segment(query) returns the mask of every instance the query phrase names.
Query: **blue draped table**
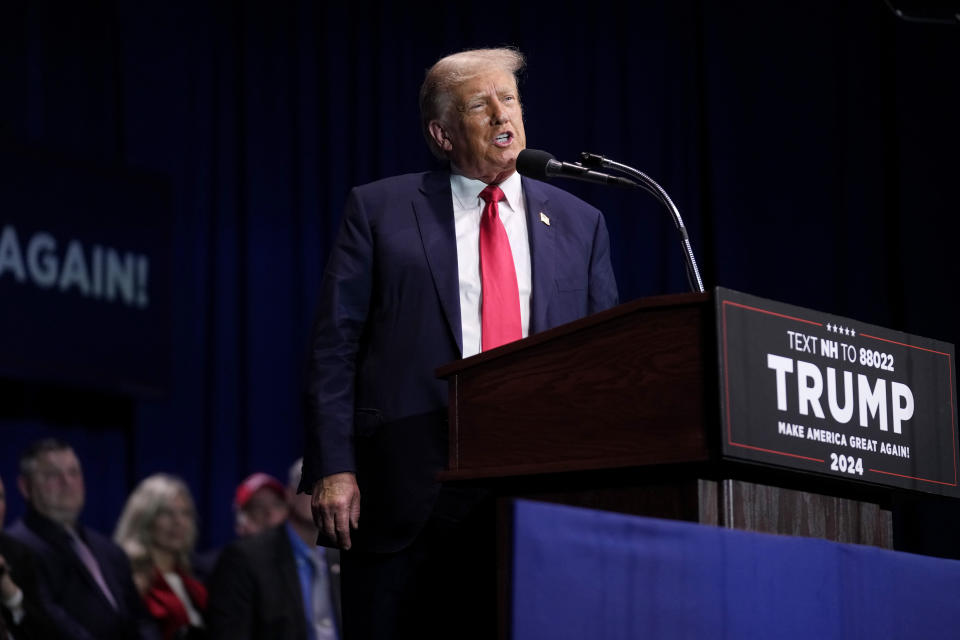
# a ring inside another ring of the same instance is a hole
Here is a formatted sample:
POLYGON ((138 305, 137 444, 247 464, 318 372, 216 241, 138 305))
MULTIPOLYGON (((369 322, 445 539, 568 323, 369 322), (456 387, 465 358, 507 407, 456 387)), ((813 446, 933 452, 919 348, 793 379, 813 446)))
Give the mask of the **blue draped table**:
POLYGON ((692 639, 741 639, 746 638, 867 640, 960 638, 960 562, 815 539, 762 534, 519 500, 514 505, 512 631, 514 640, 547 639, 605 640, 647 638, 692 639))

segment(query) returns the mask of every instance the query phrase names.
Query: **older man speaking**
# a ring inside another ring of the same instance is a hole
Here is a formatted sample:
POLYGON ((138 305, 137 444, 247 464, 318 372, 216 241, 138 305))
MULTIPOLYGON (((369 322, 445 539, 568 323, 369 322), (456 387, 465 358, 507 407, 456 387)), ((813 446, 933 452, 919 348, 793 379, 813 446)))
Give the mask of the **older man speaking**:
POLYGON ((439 60, 427 73, 420 94, 421 126, 431 151, 446 164, 442 170, 393 177, 353 189, 323 279, 311 355, 310 400, 302 490, 312 492, 314 514, 326 543, 342 548, 344 627, 347 637, 491 637, 493 620, 482 612, 494 596, 490 540, 477 527, 478 493, 439 484, 435 478, 446 462, 446 385, 433 374, 442 365, 610 307, 618 302, 606 228, 601 212, 560 189, 518 176, 514 162, 527 143, 516 76, 526 62, 516 49, 468 50, 439 60))

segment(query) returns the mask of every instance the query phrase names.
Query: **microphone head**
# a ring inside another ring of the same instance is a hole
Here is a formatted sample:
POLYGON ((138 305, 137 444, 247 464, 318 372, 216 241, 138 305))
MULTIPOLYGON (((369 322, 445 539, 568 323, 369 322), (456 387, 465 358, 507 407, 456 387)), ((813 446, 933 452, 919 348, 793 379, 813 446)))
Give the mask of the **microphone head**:
POLYGON ((518 155, 516 162, 516 169, 521 175, 532 178, 542 180, 546 180, 552 177, 547 174, 547 168, 550 161, 555 161, 555 157, 551 154, 545 151, 530 149, 523 149, 518 155))

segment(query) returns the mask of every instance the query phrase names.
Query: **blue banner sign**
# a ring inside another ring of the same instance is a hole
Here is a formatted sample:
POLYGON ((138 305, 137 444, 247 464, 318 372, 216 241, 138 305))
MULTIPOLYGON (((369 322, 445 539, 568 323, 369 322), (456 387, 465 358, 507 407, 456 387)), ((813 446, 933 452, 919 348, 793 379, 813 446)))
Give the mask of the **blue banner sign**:
POLYGON ((102 170, 22 151, 0 150, 0 376, 97 387, 131 394, 160 394, 168 388, 170 367, 170 219, 169 188, 165 181, 125 171, 102 170))

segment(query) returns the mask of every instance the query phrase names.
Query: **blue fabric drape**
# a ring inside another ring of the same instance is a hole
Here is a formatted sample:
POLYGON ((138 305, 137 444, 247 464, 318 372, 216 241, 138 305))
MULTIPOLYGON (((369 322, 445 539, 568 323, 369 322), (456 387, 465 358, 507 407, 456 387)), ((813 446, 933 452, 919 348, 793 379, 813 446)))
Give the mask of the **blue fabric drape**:
POLYGON ((512 606, 512 637, 518 640, 549 638, 558 640, 588 637, 605 640, 641 638, 722 639, 774 637, 780 639, 845 639, 956 638, 960 615, 954 603, 960 595, 960 561, 942 559, 819 540, 762 534, 523 501, 514 503, 512 606))

